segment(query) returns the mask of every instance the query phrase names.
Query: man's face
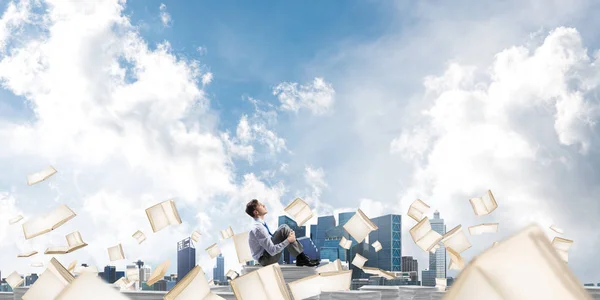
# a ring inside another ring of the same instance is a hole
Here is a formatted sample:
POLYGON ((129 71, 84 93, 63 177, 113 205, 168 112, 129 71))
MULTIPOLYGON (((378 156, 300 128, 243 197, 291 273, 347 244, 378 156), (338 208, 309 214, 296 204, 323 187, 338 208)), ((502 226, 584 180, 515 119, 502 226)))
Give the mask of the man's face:
POLYGON ((266 207, 262 202, 258 202, 258 204, 255 210, 256 211, 255 213, 257 217, 262 216, 263 216, 268 212, 266 207))

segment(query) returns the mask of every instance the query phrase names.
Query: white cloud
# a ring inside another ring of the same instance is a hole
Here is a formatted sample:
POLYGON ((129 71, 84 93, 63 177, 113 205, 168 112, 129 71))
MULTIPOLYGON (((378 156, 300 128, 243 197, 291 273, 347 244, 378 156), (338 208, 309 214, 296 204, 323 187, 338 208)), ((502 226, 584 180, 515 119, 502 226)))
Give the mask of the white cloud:
POLYGON ((298 83, 283 82, 277 85, 273 90, 273 94, 276 95, 281 103, 280 109, 289 111, 298 112, 300 109, 305 108, 318 115, 324 114, 330 111, 334 103, 335 92, 331 84, 324 81, 324 78, 314 78, 313 82, 306 85, 302 85, 298 86, 298 83))
POLYGON ((165 4, 161 3, 159 7, 161 21, 164 27, 168 27, 171 25, 172 21, 170 14, 166 11, 167 8, 165 4))

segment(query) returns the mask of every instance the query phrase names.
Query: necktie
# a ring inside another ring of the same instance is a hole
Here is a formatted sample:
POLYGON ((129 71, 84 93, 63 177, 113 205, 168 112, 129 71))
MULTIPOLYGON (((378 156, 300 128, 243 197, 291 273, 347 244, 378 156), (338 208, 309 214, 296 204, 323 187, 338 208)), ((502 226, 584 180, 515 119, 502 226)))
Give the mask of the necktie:
POLYGON ((268 232, 271 236, 273 235, 270 231, 266 223, 263 223, 263 224, 266 228, 268 232))

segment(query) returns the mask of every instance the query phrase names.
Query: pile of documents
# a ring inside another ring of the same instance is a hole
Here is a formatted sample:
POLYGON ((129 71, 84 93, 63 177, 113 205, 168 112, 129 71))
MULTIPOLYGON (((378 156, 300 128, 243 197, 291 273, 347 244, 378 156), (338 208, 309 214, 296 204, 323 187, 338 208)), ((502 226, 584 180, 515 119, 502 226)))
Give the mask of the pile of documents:
POLYGON ((400 300, 431 300, 431 293, 439 291, 436 287, 417 286, 400 286, 400 300))
POLYGON ((381 292, 377 291, 366 291, 352 290, 350 291, 346 291, 326 292, 322 292, 319 299, 322 300, 348 300, 352 299, 361 300, 381 300, 381 292))
POLYGON ((359 290, 364 291, 375 291, 380 292, 380 299, 383 300, 393 299, 396 300, 400 299, 400 287, 398 286, 384 286, 370 285, 366 285, 361 287, 360 286, 359 290))

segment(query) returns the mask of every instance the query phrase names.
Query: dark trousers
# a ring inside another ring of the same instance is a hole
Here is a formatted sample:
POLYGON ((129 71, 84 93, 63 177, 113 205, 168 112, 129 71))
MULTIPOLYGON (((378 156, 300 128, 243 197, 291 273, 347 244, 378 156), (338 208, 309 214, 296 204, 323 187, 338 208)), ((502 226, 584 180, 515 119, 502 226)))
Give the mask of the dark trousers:
MULTIPOLYGON (((271 240, 274 244, 278 244, 284 241, 293 230, 287 225, 283 224, 284 225, 279 226, 277 230, 273 233, 271 240)), ((281 256, 283 251, 276 254, 272 256, 265 250, 260 258, 259 257, 258 263, 263 266, 267 266, 278 262, 281 256)), ((286 248, 290 253, 294 257, 303 252, 303 246, 297 240, 294 242, 289 244, 286 248)))

